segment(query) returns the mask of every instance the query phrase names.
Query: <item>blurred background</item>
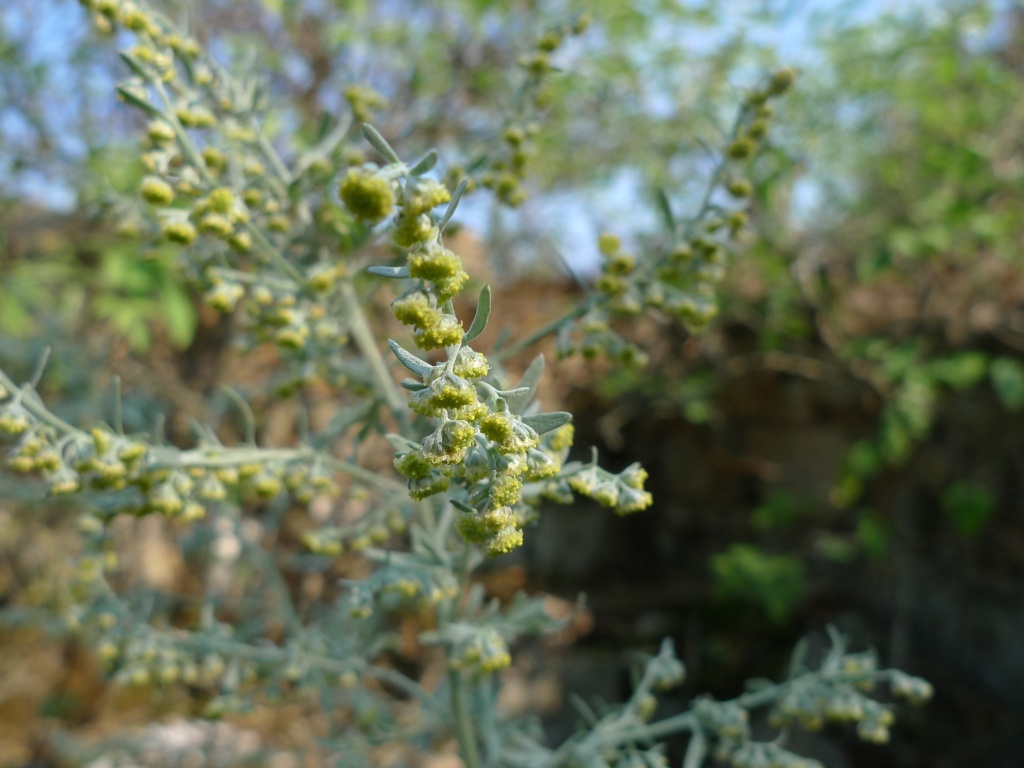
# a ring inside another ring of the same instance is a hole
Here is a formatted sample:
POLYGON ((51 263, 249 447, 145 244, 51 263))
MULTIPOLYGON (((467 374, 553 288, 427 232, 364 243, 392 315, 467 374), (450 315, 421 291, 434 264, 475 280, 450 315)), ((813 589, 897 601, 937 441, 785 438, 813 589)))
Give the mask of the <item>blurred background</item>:
MULTIPOLYGON (((499 561, 486 579, 496 595, 520 585, 570 602, 585 591, 589 613, 569 646, 523 648, 515 669, 521 705, 540 709, 553 740, 570 734, 575 722, 566 694, 617 700, 628 694, 630 653, 674 637, 690 673, 675 705, 700 692, 734 696, 748 677, 778 677, 800 637, 819 644, 829 624, 894 665, 934 682, 936 699, 920 711, 902 712, 889 748, 867 746, 840 728, 805 737, 804 748, 831 766, 1024 766, 1024 10, 1015 2, 724 0, 720 2, 592 0, 592 30, 560 49, 526 203, 512 211, 481 191, 460 208, 460 254, 498 287, 492 324, 527 333, 580 293, 598 266, 596 237, 608 229, 639 253, 658 226, 655 190, 665 188, 681 210, 695 206, 741 93, 778 65, 797 68, 798 86, 780 105, 770 142, 753 167, 751 232, 722 289, 722 313, 701 337, 653 317, 621 330, 650 353, 648 366, 635 370, 575 358, 557 363, 554 343, 538 345, 551 362, 546 406, 574 412, 581 458, 596 445, 614 470, 640 459, 649 471, 654 507, 622 520, 583 505, 548 510, 520 553, 499 561)), ((123 380, 125 423, 139 429, 163 413, 177 437, 218 411, 211 394, 222 382, 248 389, 261 424, 285 443, 269 352, 239 361, 224 323, 208 315, 175 269, 173 251, 139 251, 116 214, 118 195, 133 194, 141 177, 135 116, 113 97, 124 67, 77 1, 6 0, 0 14, 0 367, 26 380, 47 345, 53 349, 41 391, 61 417, 85 425, 110 418, 112 374, 123 380)), ((449 164, 472 155, 473 142, 502 120, 494 93, 541 28, 580 10, 567 0, 375 0, 192 0, 162 6, 184 19, 223 65, 264 78, 275 103, 269 130, 303 145, 348 109, 343 93, 351 84, 368 84, 389 100, 377 125, 408 157, 435 146, 449 164)), ((79 746, 156 733, 147 723, 189 716, 187 697, 118 690, 104 683, 95 658, 38 610, 55 604, 68 577, 65 552, 75 549, 75 504, 44 501, 38 483, 0 473, 0 766, 79 765, 79 746)), ((316 739, 298 711, 241 722, 230 738, 291 753, 316 739)), ((174 587, 176 541, 156 528, 131 545, 166 584, 174 587)))

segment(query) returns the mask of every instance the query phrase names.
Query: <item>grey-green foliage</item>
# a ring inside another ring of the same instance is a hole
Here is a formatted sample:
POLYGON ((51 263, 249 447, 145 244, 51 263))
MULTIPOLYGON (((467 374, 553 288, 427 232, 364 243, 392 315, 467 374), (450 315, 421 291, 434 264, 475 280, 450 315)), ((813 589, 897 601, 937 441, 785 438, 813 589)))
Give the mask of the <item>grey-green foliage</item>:
POLYGON ((512 113, 464 143, 485 152, 456 186, 433 174, 445 153, 416 146, 417 156, 363 118, 383 103, 370 89, 349 90, 349 109, 312 142, 268 135, 274 95, 261 78, 233 75, 170 19, 144 4, 119 0, 85 2, 98 29, 135 35, 122 57, 129 73, 116 92, 145 117, 138 198, 110 198, 110 208, 144 243, 167 242, 178 250, 180 272, 212 308, 234 317, 240 347, 274 346, 294 388, 317 381, 342 406, 321 435, 300 422, 295 447, 261 446, 253 411, 242 396, 227 395, 242 414, 245 442, 225 446, 217 429, 197 424, 190 449, 168 444, 159 426, 147 434, 126 434, 118 405, 110 422, 83 429, 55 415, 38 392, 43 366, 22 382, 0 372, 0 430, 16 439, 8 461, 11 470, 42 475, 54 496, 88 493, 94 509, 78 518, 83 545, 74 580, 58 602, 70 630, 93 642, 111 678, 126 686, 201 689, 208 717, 247 709, 263 697, 316 691, 329 722, 324 748, 337 760, 369 759, 370 749, 383 742, 418 746, 454 736, 465 765, 657 765, 665 760, 659 741, 676 732, 691 733, 686 765, 699 766, 710 753, 739 765, 808 765, 780 745, 752 739, 749 711, 770 706, 775 727, 817 726, 827 718, 855 722, 862 739, 886 742, 892 709, 868 695, 878 683, 909 699, 928 699, 928 683, 879 666, 872 655, 848 654, 837 636, 822 663, 809 669, 797 658, 788 679, 723 702, 699 697, 682 712, 656 720, 657 693, 682 682, 685 671, 669 641, 643 666, 630 701, 596 711, 582 707, 587 727, 559 747, 547 747, 528 718, 504 718, 496 704, 513 644, 522 637, 556 631, 569 620, 548 615, 543 598, 520 593, 506 603, 488 598, 474 577, 485 556, 499 556, 520 545, 544 498, 568 504, 582 494, 623 515, 652 504, 639 463, 612 474, 597 461, 568 461, 573 435, 570 413, 542 410, 535 399, 545 364, 537 357, 517 381, 501 365, 512 353, 564 328, 584 334, 583 350, 624 344, 609 326, 610 318, 665 310, 697 330, 710 320, 728 252, 738 248, 749 184, 740 175, 765 142, 773 102, 794 82, 792 70, 777 70, 746 91, 691 216, 663 193, 664 232, 635 257, 611 234, 599 241, 606 259, 596 292, 549 327, 495 352, 491 361, 474 348, 490 317, 491 290, 479 291, 473 322, 465 330, 455 302, 470 280, 460 258, 446 246, 445 231, 471 181, 510 207, 522 202, 528 157, 543 126, 519 127, 545 115, 545 87, 559 76, 549 56, 586 32, 585 19, 571 16, 546 26, 525 47, 510 80, 518 85, 512 113), (119 532, 136 516, 164 516, 201 581, 198 594, 173 594, 133 578, 116 557, 119 532), (418 649, 438 647, 448 675, 440 682, 383 663, 400 645, 388 628, 395 616, 426 612, 434 626, 417 633, 418 649), (390 311, 413 332, 388 346, 413 377, 396 385, 369 297, 383 281, 396 288, 390 311), (310 606, 286 577, 316 572, 326 579, 342 550, 357 554, 368 568, 310 606), (291 505, 306 505, 317 523, 302 535, 302 549, 288 543, 287 514, 291 505), (366 456, 390 444, 398 474, 365 466, 366 456), (350 718, 332 718, 339 701, 350 718))

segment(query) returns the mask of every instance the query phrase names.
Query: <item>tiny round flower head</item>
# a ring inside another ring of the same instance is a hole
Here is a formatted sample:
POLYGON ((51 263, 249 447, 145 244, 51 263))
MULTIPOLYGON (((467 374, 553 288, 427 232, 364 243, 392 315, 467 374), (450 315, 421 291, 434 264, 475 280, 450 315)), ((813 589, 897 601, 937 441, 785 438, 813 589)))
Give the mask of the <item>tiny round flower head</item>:
POLYGON ((511 437, 513 431, 511 415, 506 411, 500 411, 498 412, 490 413, 479 420, 479 428, 482 433, 494 442, 501 443, 511 437))
POLYGON ((561 463, 542 451, 534 449, 530 449, 527 453, 527 470, 523 478, 531 483, 540 480, 551 477, 559 472, 561 467, 561 463))
POLYGON ((736 179, 729 182, 726 188, 731 195, 738 198, 745 198, 750 196, 753 192, 753 188, 750 182, 744 179, 736 179))
POLYGON ((409 248, 436 238, 438 231, 428 214, 412 213, 402 210, 396 218, 391 231, 392 240, 398 245, 404 248, 409 248))
POLYGON ((421 178, 410 183, 405 192, 404 208, 410 215, 429 213, 433 208, 448 202, 451 198, 450 192, 443 184, 435 180, 427 178, 421 178))
POLYGON ((620 473, 620 478, 623 484, 630 488, 642 490, 648 475, 647 471, 637 462, 632 464, 620 473))
POLYGON ((174 190, 167 182, 156 176, 146 176, 140 184, 140 193, 144 200, 152 205, 165 206, 169 205, 173 200, 175 195, 174 190))
POLYGON ((607 273, 617 275, 627 275, 633 272, 635 265, 635 261, 632 256, 619 251, 608 257, 605 263, 604 268, 607 273))
POLYGON ((475 380, 486 376, 489 371, 489 366, 486 357, 469 347, 462 347, 459 352, 453 367, 454 374, 467 379, 475 380))
POLYGON ((433 465, 427 461, 422 451, 417 450, 404 453, 397 454, 393 461, 395 468, 400 474, 408 479, 413 480, 424 478, 433 471, 433 465))
POLYGON ((628 487, 619 486, 619 490, 617 502, 614 510, 617 514, 622 515, 630 514, 648 508, 653 502, 653 497, 649 492, 628 487))
POLYGON ((246 232, 234 232, 228 239, 228 243, 233 250, 239 253, 246 253, 252 248, 252 240, 250 235, 246 232))
POLYGON ((191 223, 183 221, 168 221, 163 224, 162 230, 165 237, 168 241, 184 245, 189 245, 193 243, 197 235, 196 229, 191 223))
POLYGON ((476 429, 469 423, 462 420, 447 420, 433 433, 425 438, 422 443, 423 457, 433 465, 460 463, 464 459, 469 448, 475 444, 476 429))
POLYGON ((492 482, 489 491, 489 497, 492 508, 506 507, 510 507, 515 504, 521 499, 522 493, 522 482, 515 476, 504 475, 497 478, 492 482))
POLYGON ((414 393, 410 397, 409 404, 411 409, 424 416, 440 416, 443 410, 452 411, 476 404, 478 400, 476 389, 470 382, 462 378, 445 375, 431 381, 427 388, 414 393))
POLYGON ((771 95, 779 95, 791 88, 796 78, 796 73, 794 69, 790 68, 783 68, 775 72, 772 76, 767 88, 767 92, 771 95))
POLYGON ((755 147, 754 141, 747 137, 740 137, 731 142, 726 149, 727 158, 734 160, 742 160, 748 158, 753 154, 755 147))
POLYGON ((207 203, 209 210, 217 213, 224 214, 230 212, 234 203, 234 196, 231 189, 226 187, 220 187, 211 191, 207 198, 207 203))
POLYGON ((425 350, 438 349, 459 344, 464 334, 464 329, 454 316, 442 315, 434 326, 417 329, 414 335, 414 339, 418 347, 425 350))
POLYGON ((462 262, 456 254, 441 246, 434 244, 413 252, 409 254, 408 263, 410 275, 412 277, 435 282, 454 277, 462 271, 462 262))
POLYGON ((469 279, 469 274, 460 269, 457 273, 449 277, 434 281, 435 292, 440 302, 444 302, 452 298, 461 291, 469 279))
POLYGON ((155 119, 148 124, 146 130, 146 135, 153 144, 160 145, 168 144, 174 141, 175 137, 175 133, 173 127, 163 119, 155 119))
POLYGON ((352 214, 365 223, 372 224, 380 222, 391 213, 395 205, 395 195, 391 182, 376 172, 363 169, 350 169, 339 186, 339 196, 346 207, 352 214))
POLYGON ((523 531, 513 525, 500 530, 486 541, 484 547, 484 553, 489 557, 494 557, 507 553, 523 544, 523 531))
MULTIPOLYGON (((511 424, 512 428, 510 436, 498 442, 498 451, 503 454, 520 454, 538 446, 540 440, 539 436, 534 429, 518 419, 513 419, 511 424)), ((521 469, 525 471, 525 463, 521 469)))
POLYGON ((232 234, 234 228, 230 221, 226 216, 216 213, 207 213, 200 217, 198 224, 199 230, 205 233, 224 238, 232 234))
POLYGON ((553 451, 561 451, 569 448, 573 445, 574 435, 574 427, 572 423, 567 423, 553 431, 549 435, 547 439, 548 444, 553 451))
POLYGON ((205 164, 210 171, 216 173, 224 170, 227 166, 227 159, 222 152, 213 147, 205 147, 202 152, 202 156, 205 164))
POLYGON ((428 294, 421 292, 416 292, 392 302, 391 308, 394 315, 401 323, 419 328, 427 328, 436 325, 442 317, 441 311, 434 306, 428 294))
POLYGON ((611 233, 605 232, 600 235, 598 239, 598 248, 601 254, 607 256, 611 256, 618 252, 621 248, 621 241, 617 236, 611 233))
POLYGON ((409 480, 408 486, 410 497, 416 500, 421 500, 433 495, 446 491, 450 483, 450 479, 438 470, 433 470, 430 474, 422 478, 409 480))
POLYGON ((767 135, 769 126, 767 121, 762 119, 757 119, 750 123, 747 129, 747 136, 753 140, 758 141, 762 139, 767 135))
POLYGON ((596 282, 596 289, 602 293, 613 296, 623 293, 628 287, 627 281, 622 276, 606 273, 600 276, 596 282))

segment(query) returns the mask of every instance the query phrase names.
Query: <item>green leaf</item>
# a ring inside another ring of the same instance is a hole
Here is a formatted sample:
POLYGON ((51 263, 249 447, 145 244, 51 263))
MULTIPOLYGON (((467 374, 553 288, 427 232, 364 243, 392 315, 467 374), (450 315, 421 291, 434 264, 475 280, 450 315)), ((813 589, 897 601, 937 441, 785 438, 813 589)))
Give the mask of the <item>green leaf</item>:
POLYGON ((671 233, 676 233, 676 222, 674 214, 672 210, 671 203, 664 188, 659 187, 657 190, 657 199, 659 207, 667 227, 671 233))
POLYGON ((365 138, 377 152, 391 163, 401 163, 400 158, 391 146, 373 126, 365 122, 362 126, 362 132, 365 138))
POLYGON ((398 343, 393 340, 389 339, 388 342, 391 349, 400 362, 411 372, 420 376, 424 376, 432 370, 433 366, 420 359, 400 346, 398 343))
POLYGON ((989 366, 989 374, 992 385, 1002 405, 1009 411, 1016 412, 1024 409, 1024 364, 1013 358, 1002 357, 992 360, 989 366))
POLYGON ((871 557, 878 558, 884 556, 888 549, 891 536, 888 526, 879 518, 871 514, 862 514, 857 524, 855 533, 857 538, 864 549, 871 557))
POLYGON ((964 390, 974 385, 984 377, 987 367, 988 357, 982 352, 965 352, 953 356, 932 361, 930 366, 932 375, 941 382, 957 390, 964 390))
POLYGON ((572 415, 567 412, 551 412, 522 417, 521 421, 532 428, 540 435, 558 428, 572 420, 572 415))
POLYGON ((486 328, 489 319, 491 308, 491 290, 489 286, 485 284, 481 290, 475 314, 469 329, 464 335, 463 340, 467 342, 471 341, 478 337, 486 328))
POLYGON ((806 592, 806 573, 803 563, 791 556, 766 554, 752 545, 734 544, 728 550, 712 557, 712 568, 715 578, 715 591, 719 599, 753 604, 760 608, 773 624, 782 625, 788 620, 806 592))
POLYGON ((982 485, 962 480, 950 486, 942 495, 941 504, 942 511, 948 516, 962 535, 975 536, 982 530, 989 519, 995 512, 996 502, 990 490, 982 485))
POLYGON ((163 311, 163 317, 171 343, 179 350, 187 348, 193 340, 197 323, 197 316, 194 306, 181 286, 174 283, 165 283, 161 293, 161 304, 163 311))

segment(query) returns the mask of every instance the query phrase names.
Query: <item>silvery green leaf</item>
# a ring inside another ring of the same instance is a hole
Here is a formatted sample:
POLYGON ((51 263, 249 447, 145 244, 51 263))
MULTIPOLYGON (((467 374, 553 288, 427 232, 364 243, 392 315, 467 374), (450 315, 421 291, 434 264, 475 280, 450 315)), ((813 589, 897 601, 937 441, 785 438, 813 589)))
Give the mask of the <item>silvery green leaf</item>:
POLYGON ((150 117, 161 117, 163 112, 135 94, 130 87, 121 86, 117 86, 116 89, 119 95, 126 101, 144 110, 150 117))
POLYGON ((328 158, 338 145, 343 141, 351 126, 351 117, 347 116, 340 120, 330 133, 320 140, 318 144, 300 155, 295 167, 295 175, 300 176, 318 160, 328 158))
POLYGON ((433 367, 406 350, 393 340, 389 339, 388 342, 393 352, 400 362, 409 370, 413 373, 422 376, 426 375, 433 367))
POLYGON ((477 510, 470 506, 462 502, 455 499, 450 499, 452 505, 464 513, 468 513, 475 514, 477 510))
POLYGON ((428 152, 409 169, 409 174, 413 176, 420 176, 430 171, 436 164, 438 160, 438 153, 433 149, 428 152))
POLYGON ((515 415, 522 412, 532 399, 544 370, 545 363, 543 355, 538 355, 526 370, 520 380, 516 389, 512 390, 506 398, 510 409, 515 415))
POLYGON ((382 277, 394 279, 406 278, 410 277, 408 267, 404 266, 397 267, 392 266, 375 265, 368 267, 367 271, 371 274, 382 277))
POLYGON ((365 122, 362 126, 362 133, 366 139, 376 151, 390 163, 401 163, 399 156, 389 144, 373 126, 365 122))
POLYGON ((659 205, 667 227, 673 234, 676 230, 676 224, 675 217, 673 213, 670 201, 664 189, 660 187, 657 190, 657 197, 659 205))
POLYGON ((428 387, 419 381, 409 380, 404 380, 399 384, 405 389, 413 392, 417 392, 427 388, 428 387))
POLYGON ((489 286, 485 284, 480 293, 476 310, 473 320, 470 327, 463 337, 464 341, 471 341, 478 337, 486 328, 489 318, 491 307, 491 290, 489 286))
POLYGON ((144 80, 150 80, 150 75, 138 60, 128 52, 122 51, 118 53, 120 57, 133 72, 136 75, 144 80))
POLYGON ((551 431, 560 427, 572 420, 572 415, 567 412, 551 412, 528 416, 521 419, 523 423, 535 430, 538 434, 542 434, 551 431))
POLYGON ((414 443, 407 438, 398 434, 388 433, 385 438, 396 452, 399 451, 406 451, 417 448, 418 444, 414 443))
POLYGON ((513 399, 525 397, 532 392, 528 387, 518 387, 510 390, 500 390, 494 389, 495 394, 500 397, 504 398, 508 401, 513 399))
POLYGON ((468 179, 463 179, 458 185, 453 193, 447 208, 438 225, 439 229, 443 231, 448 222, 454 214, 462 197, 465 192, 468 185, 468 179))

